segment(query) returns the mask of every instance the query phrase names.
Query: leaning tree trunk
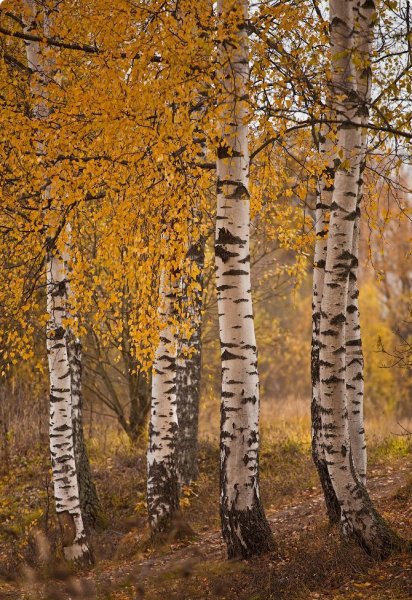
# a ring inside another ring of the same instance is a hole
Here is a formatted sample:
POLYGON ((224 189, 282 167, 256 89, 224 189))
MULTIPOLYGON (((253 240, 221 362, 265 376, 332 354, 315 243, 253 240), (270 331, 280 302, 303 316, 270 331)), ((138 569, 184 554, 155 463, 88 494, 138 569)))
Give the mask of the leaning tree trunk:
POLYGON ((329 474, 324 449, 325 444, 322 433, 321 404, 320 400, 319 361, 319 336, 322 298, 324 282, 327 242, 331 201, 334 187, 334 180, 336 167, 334 145, 329 136, 331 131, 321 129, 319 133, 319 147, 322 158, 325 162, 324 168, 318 182, 317 197, 315 213, 315 226, 316 236, 314 254, 314 261, 312 303, 312 330, 311 363, 312 396, 311 409, 312 431, 312 457, 318 472, 325 499, 326 510, 331 524, 339 523, 340 517, 340 507, 329 474))
POLYGON ((104 521, 102 508, 91 473, 90 465, 84 436, 82 412, 83 405, 82 382, 82 349, 80 340, 70 331, 68 335, 68 354, 71 376, 72 411, 74 446, 74 453, 76 464, 80 501, 81 512, 86 526, 96 528, 103 525, 104 521))
POLYGON ((195 278, 197 289, 188 298, 188 286, 192 284, 190 277, 183 276, 181 293, 183 317, 190 327, 191 333, 190 337, 183 337, 179 339, 178 355, 176 376, 177 392, 177 406, 179 429, 178 454, 179 464, 179 476, 181 484, 189 486, 197 477, 198 473, 197 461, 198 449, 198 428, 201 374, 201 331, 202 321, 204 250, 205 241, 203 235, 197 243, 193 243, 188 251, 189 271, 192 271, 191 266, 195 267, 197 274, 195 278))
POLYGON ((227 545, 228 557, 248 557, 274 549, 273 537, 261 503, 259 484, 259 382, 251 290, 249 229, 250 225, 248 128, 247 87, 249 74, 248 39, 244 25, 248 17, 248 2, 244 0, 236 2, 221 0, 217 8, 225 30, 219 49, 221 93, 222 104, 219 117, 220 139, 217 162, 217 214, 216 218, 215 259, 222 369, 221 430, 220 448, 221 456, 220 495, 220 508, 223 537, 227 545), (230 19, 231 28, 225 29, 230 19))
POLYGON ((341 522, 344 533, 352 535, 367 552, 377 558, 385 557, 399 544, 399 540, 376 511, 354 467, 350 443, 346 389, 346 335, 349 277, 354 259, 352 254, 354 223, 357 212, 358 182, 360 174, 361 148, 360 120, 358 115, 354 72, 351 56, 353 45, 353 3, 345 0, 330 0, 331 59, 333 92, 339 96, 341 108, 338 135, 338 147, 343 159, 336 175, 331 210, 320 324, 320 377, 322 425, 328 468, 335 492, 341 507, 341 522))
POLYGON ((163 273, 160 289, 160 314, 164 322, 164 327, 161 332, 160 341, 155 356, 152 375, 152 396, 149 434, 147 496, 149 520, 152 533, 156 534, 168 531, 172 527, 176 514, 179 509, 179 487, 177 471, 177 458, 176 454, 178 423, 177 416, 176 387, 176 359, 177 347, 174 327, 171 322, 175 312, 176 290, 172 284, 168 289, 163 273))
MULTIPOLYGON (((65 264, 65 257, 60 257, 51 244, 51 233, 57 224, 50 222, 59 216, 53 213, 45 215, 49 237, 46 240, 47 255, 46 260, 46 288, 48 317, 47 326, 47 347, 50 382, 50 418, 49 427, 50 447, 56 511, 61 531, 64 558, 84 564, 92 563, 92 554, 87 540, 81 512, 75 459, 72 420, 71 376, 68 354, 68 330, 65 324, 67 313, 67 298, 68 294, 65 264)), ((34 42, 25 42, 28 65, 36 78, 31 90, 36 101, 32 116, 40 121, 49 119, 49 111, 46 103, 48 77, 53 77, 51 60, 46 62, 40 51, 39 43, 34 42)), ((33 0, 27 0, 27 5, 33 20, 36 10, 33 0)), ((45 199, 50 200, 52 191, 51 185, 47 184, 43 192, 45 199)), ((45 143, 40 142, 38 148, 40 160, 45 156, 45 143)), ((44 26, 46 33, 49 28, 49 14, 44 12, 44 26)))

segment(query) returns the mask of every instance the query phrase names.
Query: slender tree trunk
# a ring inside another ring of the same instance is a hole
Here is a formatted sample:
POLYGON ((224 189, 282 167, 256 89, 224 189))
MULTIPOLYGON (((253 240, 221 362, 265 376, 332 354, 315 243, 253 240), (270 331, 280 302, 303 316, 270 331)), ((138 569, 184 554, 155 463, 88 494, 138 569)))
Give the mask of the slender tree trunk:
POLYGON ((63 551, 66 559, 86 563, 92 563, 92 556, 87 540, 81 512, 75 457, 72 412, 71 373, 68 354, 68 330, 64 324, 67 300, 67 283, 64 262, 55 254, 49 253, 47 260, 47 305, 49 317, 47 325, 47 345, 50 380, 50 443, 56 511, 62 532, 63 551))
MULTIPOLYGON (((92 554, 87 539, 81 512, 75 459, 72 417, 71 374, 68 353, 68 330, 66 326, 68 289, 64 255, 60 257, 55 249, 50 248, 50 238, 46 242, 47 253, 46 260, 46 285, 48 318, 47 327, 47 347, 50 381, 50 416, 49 427, 50 445, 56 512, 61 530, 63 551, 66 559, 85 564, 93 563, 92 554)), ((37 42, 26 42, 26 51, 29 67, 36 72, 38 82, 32 85, 33 96, 37 99, 33 117, 40 120, 48 119, 49 113, 45 101, 47 97, 46 67, 37 42)), ((49 223, 58 215, 46 214, 45 217, 48 221, 48 231, 53 230, 54 224, 49 223)), ((49 183, 44 190, 44 195, 48 200, 51 196, 51 187, 49 183)), ((26 0, 31 13, 36 14, 33 0, 26 0)), ((39 157, 45 156, 45 148, 44 143, 39 143, 39 157)), ((49 29, 49 15, 44 12, 45 30, 49 29)), ((47 70, 52 71, 51 64, 47 63, 47 70)))
POLYGON ((175 312, 176 292, 174 285, 168 287, 163 273, 160 289, 160 299, 161 305, 160 312, 165 324, 161 334, 159 345, 156 351, 152 376, 152 396, 149 435, 147 496, 148 502, 149 523, 154 534, 165 532, 172 527, 176 514, 179 509, 179 486, 177 472, 177 458, 176 454, 178 423, 177 416, 176 385, 176 357, 177 349, 176 338, 171 320, 175 312))
MULTIPOLYGON (((363 179, 366 162, 367 140, 367 130, 362 128, 361 133, 360 174, 358 184, 357 211, 354 227, 352 254, 354 258, 349 279, 349 299, 347 311, 347 332, 346 336, 347 358, 347 386, 349 418, 349 426, 353 459, 355 467, 362 483, 366 485, 367 455, 363 414, 364 400, 364 379, 363 375, 364 365, 360 325, 358 277, 358 265, 360 226, 360 211, 363 195, 363 179)), ((373 29, 376 13, 374 1, 356 0, 354 7, 355 68, 358 100, 358 113, 362 125, 366 125, 369 118, 369 106, 371 94, 371 53, 373 38, 373 29)))
POLYGON ((357 212, 358 182, 360 174, 361 146, 360 120, 357 112, 356 85, 351 53, 353 46, 353 3, 343 0, 330 0, 330 20, 332 59, 332 82, 334 94, 340 98, 341 110, 340 114, 341 122, 338 133, 338 148, 344 158, 336 173, 331 210, 320 324, 320 377, 322 425, 328 469, 336 495, 341 506, 341 522, 344 533, 354 536, 366 551, 377 558, 385 557, 395 548, 399 548, 399 540, 376 511, 354 467, 350 441, 346 389, 346 335, 349 277, 354 259, 352 254, 354 223, 357 212))
POLYGON ((244 0, 237 1, 221 0, 217 5, 223 24, 232 23, 231 32, 220 44, 220 67, 219 78, 223 87, 220 129, 221 140, 217 160, 217 207, 215 249, 215 259, 222 369, 221 435, 220 446, 221 455, 220 508, 223 536, 227 545, 228 557, 250 557, 274 548, 273 536, 265 516, 260 497, 259 480, 259 382, 251 290, 249 236, 250 225, 248 128, 247 87, 249 74, 248 51, 248 38, 244 26, 248 16, 248 3, 244 0), (234 22, 235 14, 237 19, 237 28, 234 22))
POLYGON ((349 276, 346 333, 346 384, 350 442, 354 465, 362 484, 366 486, 367 455, 364 422, 364 364, 360 324, 358 277, 358 252, 360 228, 359 218, 360 214, 360 198, 358 195, 357 214, 354 224, 352 251, 353 260, 349 276))
MULTIPOLYGON (((176 380, 177 384, 177 399, 179 430, 179 478, 181 484, 189 486, 198 476, 197 458, 198 454, 198 429, 200 394, 201 378, 201 348, 204 264, 206 237, 201 233, 202 213, 195 199, 191 217, 191 229, 198 238, 192 241, 188 249, 187 260, 188 275, 183 275, 181 279, 181 317, 189 326, 192 333, 189 339, 184 333, 179 340, 176 380), (195 283, 197 287, 190 295, 189 289, 195 283)), ((207 148, 206 137, 202 128, 202 118, 205 114, 207 103, 207 91, 198 95, 190 113, 192 119, 196 125, 194 132, 194 141, 198 146, 197 158, 205 162, 207 155, 207 148)), ((199 36, 204 37, 204 31, 199 36)))
POLYGON ((72 408, 74 451, 79 489, 81 511, 85 525, 89 527, 96 528, 103 525, 103 513, 91 472, 87 449, 84 437, 82 407, 83 409, 83 400, 81 380, 82 374, 82 349, 80 340, 74 336, 72 332, 69 332, 68 339, 68 355, 71 374, 72 408))
POLYGON ((192 278, 182 277, 182 293, 183 317, 189 322, 192 333, 189 339, 184 337, 179 340, 176 378, 177 388, 177 405, 179 429, 179 475, 181 484, 190 485, 198 476, 197 458, 198 450, 198 427, 201 373, 201 338, 203 295, 203 277, 205 240, 203 236, 198 242, 191 245, 188 254, 188 258, 190 262, 189 270, 192 271, 191 266, 195 267, 197 274, 195 281, 199 288, 193 294, 192 298, 188 298, 187 286, 192 283, 192 278))
POLYGON ((321 310, 325 270, 327 241, 331 201, 334 187, 335 167, 336 169, 334 146, 326 130, 319 131, 319 143, 321 156, 325 161, 325 168, 318 182, 317 199, 315 214, 315 225, 316 237, 314 255, 312 310, 312 336, 311 359, 312 399, 311 407, 312 429, 312 456, 317 470, 324 494, 327 513, 331 524, 339 523, 340 517, 340 507, 328 471, 324 450, 324 442, 322 432, 319 371, 319 354, 320 350, 319 341, 321 310))

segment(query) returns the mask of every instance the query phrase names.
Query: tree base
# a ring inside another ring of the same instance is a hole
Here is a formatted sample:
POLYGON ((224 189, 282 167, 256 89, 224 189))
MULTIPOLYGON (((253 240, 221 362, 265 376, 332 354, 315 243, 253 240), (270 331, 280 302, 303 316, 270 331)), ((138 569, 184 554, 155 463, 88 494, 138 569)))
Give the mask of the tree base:
POLYGON ((341 528, 343 536, 347 538, 353 538, 362 548, 367 554, 376 560, 384 560, 396 553, 404 551, 408 552, 412 552, 412 542, 408 540, 404 540, 393 531, 388 524, 375 509, 365 489, 361 487, 365 496, 364 502, 372 522, 372 527, 367 528, 364 521, 365 517, 363 513, 359 515, 359 519, 354 520, 352 515, 346 515, 343 511, 342 516, 341 528))
POLYGON ((221 507, 222 534, 227 546, 227 551, 228 559, 234 559, 239 558, 246 559, 275 550, 275 544, 272 532, 265 516, 262 506, 259 501, 253 508, 244 510, 228 509, 225 507, 221 507))
POLYGON ((165 464, 154 461, 149 465, 148 476, 147 498, 148 502, 149 523, 153 536, 171 533, 179 511, 179 486, 174 464, 165 464))
POLYGON ((325 500, 325 506, 330 525, 334 526, 340 523, 341 519, 341 507, 339 503, 335 492, 332 483, 328 470, 328 468, 325 460, 319 458, 316 451, 312 450, 312 457, 318 473, 325 500))

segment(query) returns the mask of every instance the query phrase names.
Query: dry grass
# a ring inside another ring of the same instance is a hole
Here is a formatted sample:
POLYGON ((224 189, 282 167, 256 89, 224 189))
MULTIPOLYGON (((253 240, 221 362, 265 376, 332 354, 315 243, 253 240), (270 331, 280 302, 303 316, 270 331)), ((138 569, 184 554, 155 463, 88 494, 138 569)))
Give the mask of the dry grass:
MULTIPOLYGON (((52 501, 48 500, 48 458, 44 447, 34 448, 25 456, 12 456, 12 470, 0 480, 0 598, 16 600, 67 599, 92 597, 99 600, 173 599, 188 600, 212 598, 250 600, 342 600, 366 598, 380 600, 405 600, 412 595, 411 561, 409 556, 399 555, 381 564, 375 563, 354 546, 341 540, 338 532, 327 528, 317 477, 310 456, 310 427, 302 403, 285 402, 281 407, 264 404, 262 414, 261 478, 263 500, 277 543, 277 551, 272 555, 246 562, 227 562, 219 531, 218 496, 218 475, 219 453, 215 438, 201 441, 199 459, 200 473, 198 482, 186 491, 181 512, 196 534, 183 540, 171 539, 155 547, 150 541, 146 523, 145 491, 146 463, 143 449, 131 449, 123 435, 116 430, 107 430, 105 435, 90 441, 90 450, 96 483, 108 520, 107 530, 92 535, 98 564, 91 572, 73 573, 62 567, 58 559, 57 531, 52 501), (51 545, 47 565, 39 563, 34 531, 45 531, 51 545)), ((412 520, 411 437, 383 434, 392 430, 393 422, 380 423, 369 424, 370 490, 380 510, 402 535, 410 535, 412 520)))

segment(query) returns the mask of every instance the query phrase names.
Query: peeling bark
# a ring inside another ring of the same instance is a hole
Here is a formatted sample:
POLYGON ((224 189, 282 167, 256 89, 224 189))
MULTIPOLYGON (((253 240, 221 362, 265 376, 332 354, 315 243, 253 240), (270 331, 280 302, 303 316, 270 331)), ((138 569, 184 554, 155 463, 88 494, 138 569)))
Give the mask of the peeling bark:
POLYGON ((222 365, 220 506, 222 532, 227 548, 229 558, 242 557, 246 558, 274 549, 273 537, 265 516, 260 497, 259 480, 259 382, 251 290, 249 229, 250 225, 248 128, 247 87, 249 74, 248 39, 244 24, 248 17, 248 1, 240 0, 235 3, 222 0, 218 3, 218 11, 223 23, 233 22, 235 8, 239 27, 233 27, 231 36, 221 42, 219 52, 221 62, 219 76, 223 88, 220 128, 221 139, 217 159, 217 210, 215 248, 215 261, 222 365))

